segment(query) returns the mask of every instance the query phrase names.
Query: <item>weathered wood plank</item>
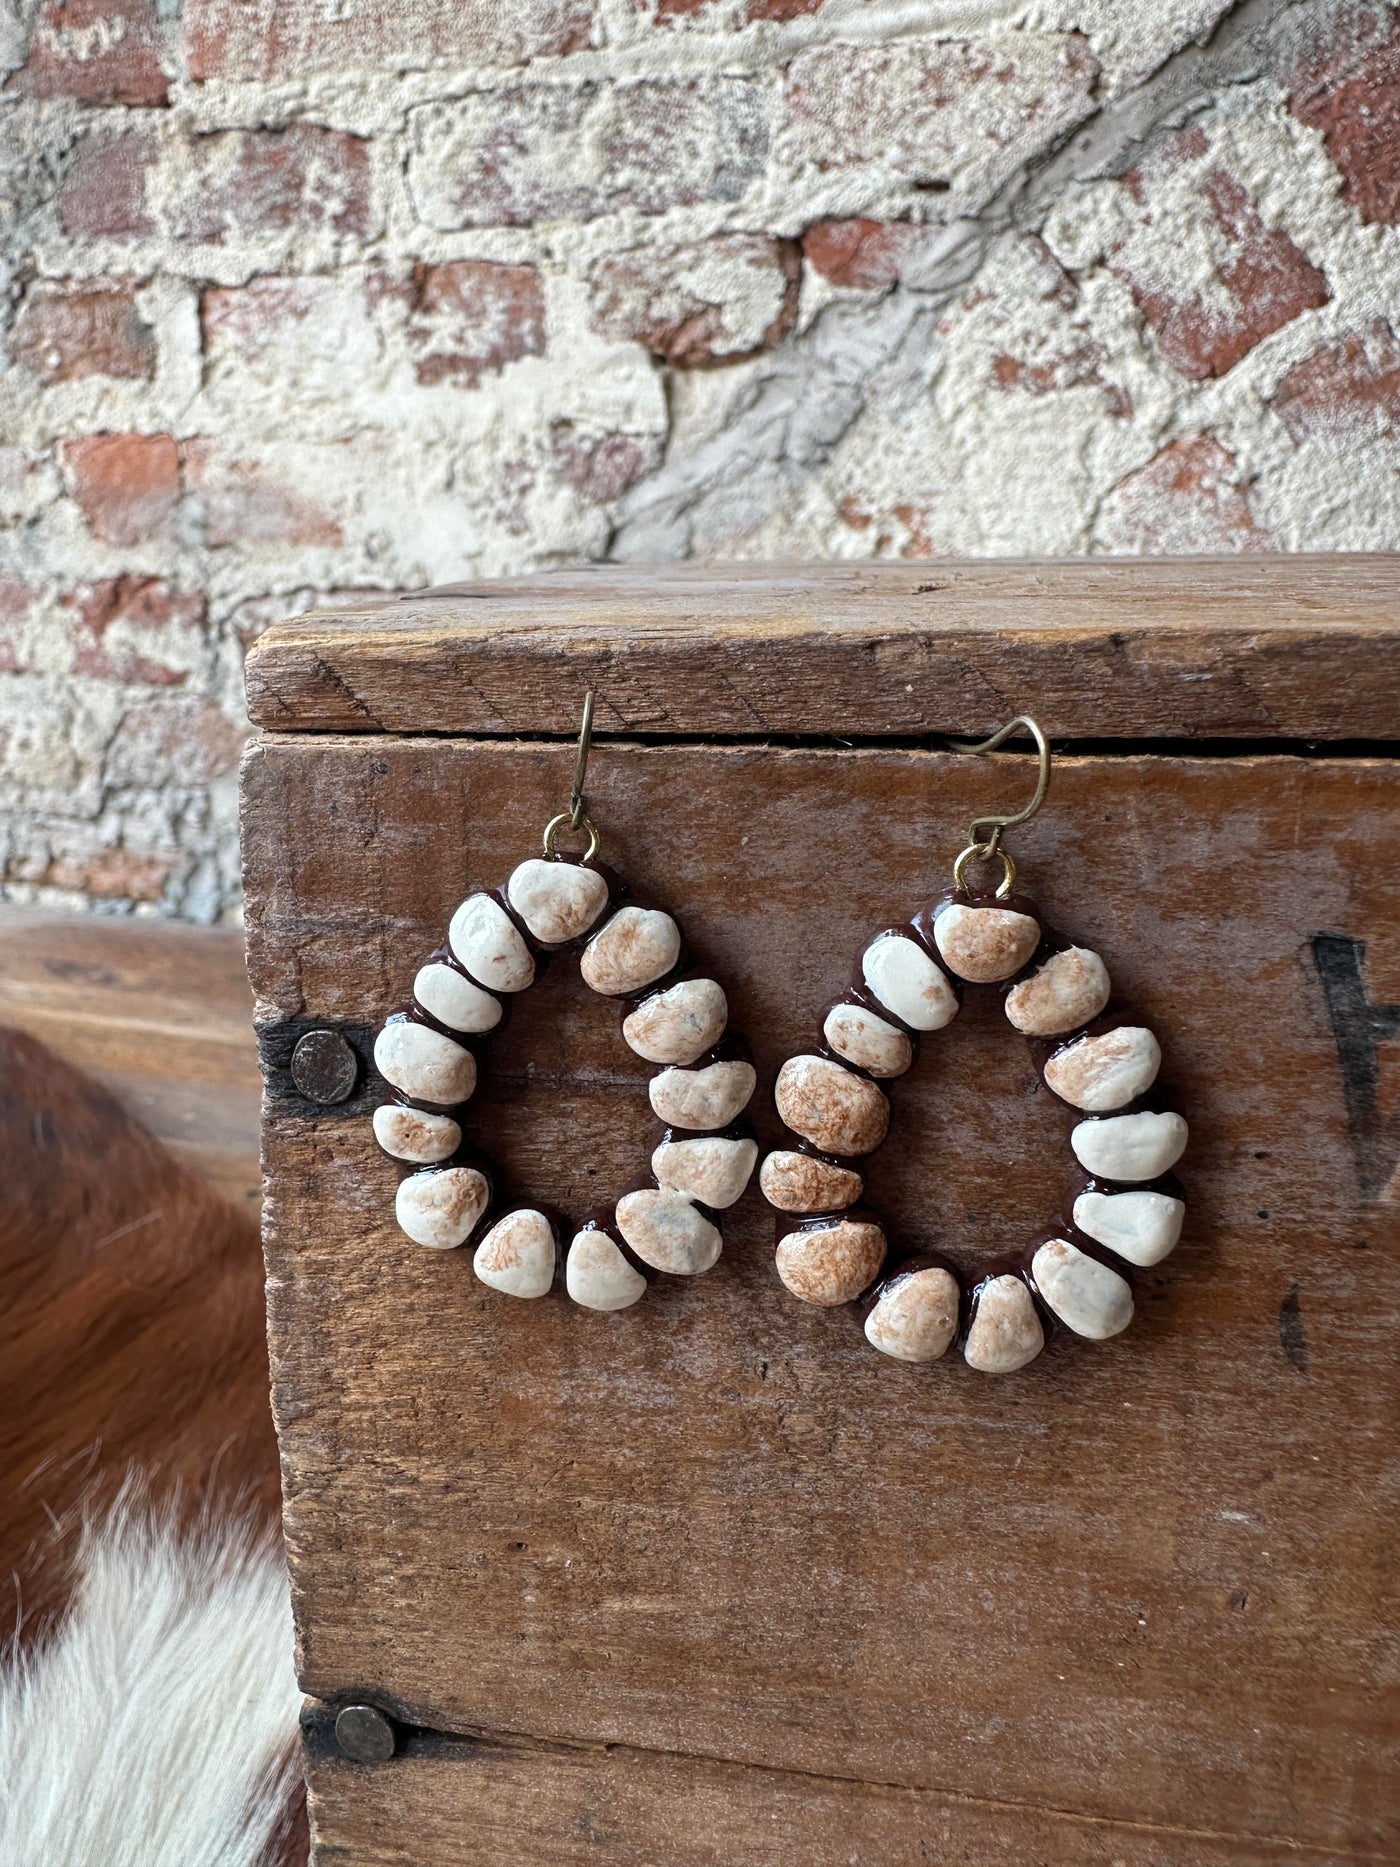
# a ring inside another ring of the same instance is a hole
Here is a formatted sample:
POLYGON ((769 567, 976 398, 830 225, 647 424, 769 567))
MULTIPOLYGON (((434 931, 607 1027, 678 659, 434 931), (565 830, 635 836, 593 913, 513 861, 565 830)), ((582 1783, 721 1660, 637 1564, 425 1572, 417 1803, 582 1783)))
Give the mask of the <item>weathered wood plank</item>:
POLYGON ((481 1867, 488 1863, 550 1862, 550 1867, 714 1867, 717 1862, 746 1867, 923 1867, 942 1862, 1035 1862, 1037 1867, 1273 1867, 1285 1857, 1307 1867, 1357 1867, 1358 1855, 1294 1847, 1286 1838, 1211 1834, 1193 1826, 1188 1812, 1170 1829, 1090 1820, 1066 1811, 1018 1803, 1012 1781, 1001 1798, 983 1802, 931 1789, 869 1784, 612 1747, 572 1749, 523 1743, 476 1743, 415 1733, 387 1766, 368 1769, 346 1763, 334 1750, 329 1714, 317 1711, 308 1721, 307 1760, 318 1867, 481 1867))
POLYGON ((256 1211, 260 1196, 259 1141, 260 1079, 241 932, 235 929, 190 927, 164 921, 89 915, 62 915, 0 907, 0 1024, 26 1031, 107 1088, 138 1121, 235 1205, 256 1211))
POLYGON ((609 567, 451 589, 306 616, 272 628, 252 649, 246 674, 254 723, 286 731, 507 734, 575 731, 584 686, 600 685, 599 729, 642 734, 877 736, 987 732, 1018 711, 1032 711, 1049 733, 1075 738, 1389 738, 1400 730, 1400 558, 1381 556, 833 564, 789 570, 764 565, 609 567))
MULTIPOLYGON (((272 1342, 304 1686, 322 1699, 364 1690, 425 1726, 600 1744, 1058 1810, 1089 1820, 1262 1837, 1360 1856, 1396 1849, 1395 1573, 1386 1553, 1383 1503, 1395 1481, 1398 1204, 1381 1196, 1394 1166, 1395 1045, 1372 1052, 1365 1018, 1339 1010, 1340 1048, 1310 942, 1339 937, 1373 1003, 1400 1003, 1400 876, 1392 859, 1400 769, 1385 760, 1090 758, 1061 762, 1048 808, 1015 845, 1050 918, 1101 947, 1123 992, 1157 1025, 1194 1115, 1188 1240, 1139 1286, 1139 1319, 1112 1344, 1060 1343, 1022 1376, 997 1384, 956 1365, 904 1370, 868 1353, 847 1314, 802 1309, 776 1284, 768 1219, 754 1194, 733 1215, 724 1260, 696 1286, 663 1282, 635 1310, 600 1318, 555 1301, 513 1306, 476 1285, 464 1255, 416 1251, 395 1230, 390 1169, 360 1116, 274 1103, 266 1131, 272 1342), (1353 1094, 1375 1063, 1374 1132, 1353 1094)), ((772 1138, 771 1084, 864 937, 941 886, 973 812, 1021 795, 1026 766, 910 751, 614 746, 599 749, 589 783, 606 850, 637 888, 674 907, 699 951, 719 967, 761 1070, 757 1123, 772 1138)), ((244 770, 251 969, 263 1019, 308 1016, 371 1026, 397 1002, 464 891, 501 880, 561 802, 571 755, 561 746, 286 739, 256 745, 244 770)), ((1068 1158, 1065 1117, 1036 1093, 1020 1047, 991 1010, 962 1017, 897 1090, 895 1132, 875 1164, 872 1193, 905 1239, 947 1246, 969 1264, 1022 1238, 1058 1205, 1068 1158)), ((558 968, 520 1004, 494 1046, 501 1065, 472 1108, 479 1136, 510 1182, 579 1213, 630 1179, 648 1141, 641 1065, 619 1043, 611 1013, 558 968)), ((479 1859, 557 1864, 573 1845, 553 1821, 479 1859)), ((679 1859, 764 1859, 714 1817, 679 1859)), ((967 1847, 974 1861, 1031 1857, 1013 1841, 967 1847)), ((698 1822, 724 1801, 694 1786, 698 1822)))

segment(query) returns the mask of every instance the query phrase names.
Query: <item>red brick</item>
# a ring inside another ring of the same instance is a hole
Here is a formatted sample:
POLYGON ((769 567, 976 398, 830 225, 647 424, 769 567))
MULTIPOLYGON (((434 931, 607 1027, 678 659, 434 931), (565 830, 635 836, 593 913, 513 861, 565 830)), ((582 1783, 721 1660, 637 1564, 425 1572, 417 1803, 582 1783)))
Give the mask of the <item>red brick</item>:
POLYGON ((412 113, 414 149, 408 169, 412 194, 420 217, 439 229, 531 224, 544 220, 585 220, 630 208, 647 215, 707 201, 738 201, 762 171, 769 146, 765 97, 761 85, 751 77, 728 76, 641 80, 623 85, 602 81, 573 86, 533 83, 420 107, 412 113), (591 152, 586 165, 578 159, 583 146, 591 152))
POLYGON ((95 537, 115 546, 129 546, 169 535, 180 496, 180 468, 178 443, 169 435, 102 433, 65 442, 61 453, 72 478, 73 493, 95 537))
POLYGON ((1134 412, 1128 392, 1105 373, 1110 363, 1108 352, 1096 339, 1087 336, 1059 351, 1051 347, 1048 354, 1038 354, 1032 358, 1018 357, 1003 351, 993 357, 993 378, 997 387, 1006 392, 1019 391, 1033 396, 1058 395, 1073 388, 1090 387, 1101 390, 1108 413, 1119 419, 1126 419, 1134 412))
POLYGON ((618 433, 594 434, 581 429, 572 421, 562 419, 554 421, 549 432, 557 474, 587 501, 606 506, 623 495, 660 461, 661 448, 658 439, 618 433))
POLYGON ((25 63, 6 88, 41 97, 65 96, 92 105, 160 106, 168 101, 168 80, 162 68, 160 31, 155 0, 43 0, 34 20, 25 63))
POLYGON ((546 316, 542 281, 537 268, 474 260, 416 267, 413 276, 413 310, 406 330, 415 354, 415 372, 419 382, 429 386, 447 380, 475 388, 483 376, 521 358, 545 352, 546 316))
POLYGON ((247 736, 212 699, 187 692, 163 694, 139 701, 125 711, 107 754, 106 773, 108 784, 145 786, 153 772, 160 772, 177 784, 204 785, 235 770, 247 736))
POLYGON ((887 290, 898 281, 903 256, 922 235, 923 229, 910 223, 887 223, 868 218, 821 220, 802 235, 802 252, 815 271, 836 286, 868 290, 887 290))
POLYGON ((156 356, 155 334, 136 309, 136 281, 116 279, 38 281, 25 293, 11 334, 11 351, 14 359, 47 384, 95 374, 119 378, 150 379, 154 375, 156 356))
POLYGON ((1197 554, 1271 551, 1277 547, 1272 535, 1255 523, 1246 488, 1234 458, 1212 434, 1202 434, 1172 442, 1144 467, 1126 477, 1103 501, 1096 542, 1119 554, 1197 554))
POLYGON ((167 881, 181 859, 177 852, 163 856, 145 855, 116 846, 80 855, 75 853, 53 857, 35 879, 42 885, 85 894, 101 899, 116 899, 155 903, 162 898, 167 881))
POLYGON ((868 163, 893 172, 914 187, 940 193, 955 188, 960 202, 980 201, 1020 164, 1090 111, 1098 64, 1080 35, 1025 32, 1000 33, 983 39, 897 39, 885 44, 831 44, 799 53, 787 69, 789 159, 827 170, 868 163))
POLYGON ((207 287, 200 299, 202 346, 207 357, 227 351, 252 359, 272 348, 290 329, 335 317, 338 280, 318 275, 266 275, 234 288, 207 287))
POLYGON ((761 233, 723 235, 684 246, 645 249, 604 258, 592 272, 593 327, 612 339, 636 341, 674 366, 692 367, 733 361, 775 346, 792 329, 796 319, 800 281, 800 251, 797 243, 761 233))
POLYGON ((216 440, 202 436, 185 444, 186 481, 202 508, 205 544, 213 549, 233 545, 253 547, 332 546, 344 542, 341 526, 334 516, 300 490, 287 484, 257 460, 230 458, 216 440))
POLYGON ((1344 438, 1400 433, 1400 341, 1391 325, 1378 317, 1365 332, 1350 333, 1338 343, 1318 350, 1292 367, 1280 380, 1271 403, 1295 442, 1326 433, 1344 438))
POLYGON ((310 234, 326 227, 339 234, 363 238, 370 233, 372 220, 369 145, 362 137, 320 126, 300 123, 281 130, 224 131, 194 137, 188 146, 187 182, 169 212, 170 232, 181 241, 216 245, 232 235, 290 231, 310 234))
MULTIPOLYGON (((1148 168, 1131 171, 1124 182, 1140 206, 1141 225, 1167 233, 1166 251, 1183 253, 1181 288, 1160 275, 1160 261, 1144 276, 1128 245, 1119 248, 1112 267, 1128 284, 1167 361, 1188 379, 1205 380, 1224 375, 1267 336, 1330 299, 1327 281, 1284 230, 1265 226, 1255 201, 1234 177, 1221 168, 1204 168, 1201 192, 1225 251, 1215 259, 1215 288, 1204 294, 1196 281, 1194 256, 1187 235, 1197 230, 1184 226, 1177 242, 1174 219, 1182 214, 1180 199, 1159 206, 1162 181, 1188 162, 1205 162, 1209 152, 1199 125, 1163 146, 1148 168)), ((1200 214, 1200 198, 1192 195, 1190 213, 1200 214)))
POLYGON ((201 631, 205 608, 201 594, 173 590, 165 581, 126 573, 65 593, 60 602, 73 613, 78 630, 72 667, 75 674, 100 679, 157 686, 180 686, 188 679, 188 669, 160 658, 160 646, 201 631))
POLYGON ((1388 9, 1361 6, 1328 16, 1327 33, 1314 39, 1288 79, 1290 109, 1299 120, 1320 132, 1343 181, 1343 194, 1366 222, 1400 225, 1400 19, 1388 9))
POLYGON ((131 237, 152 234, 155 226, 147 210, 146 176, 156 156, 153 138, 139 130, 116 132, 92 131, 82 135, 72 152, 58 192, 58 213, 65 231, 76 237, 131 237))
POLYGON ((389 0, 360 0, 355 6, 328 8, 322 0, 185 0, 184 17, 190 75, 197 81, 295 78, 320 73, 422 69, 439 65, 512 66, 581 49, 590 41, 594 11, 590 0, 418 0, 409 13, 389 0))

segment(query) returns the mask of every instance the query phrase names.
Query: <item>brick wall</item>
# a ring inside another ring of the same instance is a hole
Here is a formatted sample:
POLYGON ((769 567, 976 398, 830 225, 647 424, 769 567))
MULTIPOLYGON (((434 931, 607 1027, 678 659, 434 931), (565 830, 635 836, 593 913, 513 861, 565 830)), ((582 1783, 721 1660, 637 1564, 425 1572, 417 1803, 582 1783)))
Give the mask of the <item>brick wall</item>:
POLYGON ((1260 0, 415 0, 7 0, 0 0, 4 318, 0 367, 0 863, 9 893, 217 918, 237 910, 234 804, 242 649, 270 619, 333 594, 532 569, 590 556, 1268 551, 1400 546, 1400 30, 1389 6, 1260 0))

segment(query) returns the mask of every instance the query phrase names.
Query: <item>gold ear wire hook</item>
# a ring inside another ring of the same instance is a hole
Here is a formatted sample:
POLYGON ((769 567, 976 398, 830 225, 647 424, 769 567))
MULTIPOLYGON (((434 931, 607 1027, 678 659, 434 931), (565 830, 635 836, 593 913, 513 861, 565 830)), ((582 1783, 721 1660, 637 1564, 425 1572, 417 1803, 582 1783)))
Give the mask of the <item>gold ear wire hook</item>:
POLYGON ((586 851, 580 860, 586 864, 592 862, 598 853, 600 842, 598 833, 585 808, 584 786, 591 745, 596 691, 590 686, 586 691, 572 784, 569 808, 552 818, 544 831, 544 848, 546 857, 553 859, 558 836, 563 830, 586 831, 588 839, 586 851))
POLYGON ((1034 741, 1038 755, 1037 783, 1031 801, 1016 813, 980 816, 970 825, 970 844, 959 856, 954 866, 954 885, 960 887, 966 866, 972 859, 989 860, 1000 857, 1006 873, 996 892, 1000 899, 1010 893, 1016 874, 1015 863, 1000 843, 1005 830, 1028 821, 1038 812, 1048 792, 1051 774, 1051 751, 1044 732, 1031 716, 1018 715, 982 742, 968 742, 949 739, 944 742, 951 750, 972 755, 984 755, 995 751, 1019 731, 1023 731, 1034 741))
POLYGON ((584 706, 571 794, 569 820, 571 830, 579 828, 584 814, 584 784, 591 745, 595 700, 595 690, 590 686, 585 693, 584 706))

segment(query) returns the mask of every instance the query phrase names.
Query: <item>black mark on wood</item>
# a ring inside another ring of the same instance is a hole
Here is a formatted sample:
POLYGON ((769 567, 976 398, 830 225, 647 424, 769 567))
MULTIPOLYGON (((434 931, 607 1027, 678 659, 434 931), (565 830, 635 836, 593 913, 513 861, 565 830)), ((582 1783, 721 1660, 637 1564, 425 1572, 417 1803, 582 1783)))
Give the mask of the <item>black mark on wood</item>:
POLYGON ((1308 1368, 1308 1350, 1301 1312, 1300 1287, 1295 1282, 1284 1298, 1279 1310, 1279 1335, 1284 1352, 1291 1364, 1301 1372, 1306 1373, 1308 1368))
POLYGON ((1373 1004, 1367 996, 1364 977, 1365 943, 1339 934, 1317 934, 1311 942, 1314 962, 1322 982, 1339 1057, 1351 1141, 1363 1198, 1374 1201, 1382 1195, 1400 1163, 1400 1108, 1383 1114, 1379 1101, 1379 1045, 1400 1036, 1400 1006, 1373 1004))

